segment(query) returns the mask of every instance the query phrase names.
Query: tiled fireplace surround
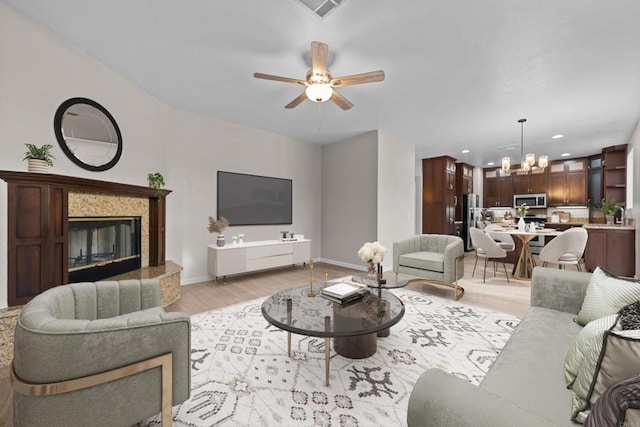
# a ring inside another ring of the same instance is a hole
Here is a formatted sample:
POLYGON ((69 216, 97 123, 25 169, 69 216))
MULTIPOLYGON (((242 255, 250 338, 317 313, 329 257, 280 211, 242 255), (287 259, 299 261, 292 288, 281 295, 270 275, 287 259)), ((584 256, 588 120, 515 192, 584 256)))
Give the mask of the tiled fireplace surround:
POLYGON ((114 280, 159 278, 161 286, 162 307, 180 299, 180 272, 182 268, 170 260, 160 266, 149 267, 149 198, 144 198, 94 193, 74 192, 70 191, 68 195, 68 217, 128 216, 141 216, 141 269, 121 274, 105 280, 114 280))

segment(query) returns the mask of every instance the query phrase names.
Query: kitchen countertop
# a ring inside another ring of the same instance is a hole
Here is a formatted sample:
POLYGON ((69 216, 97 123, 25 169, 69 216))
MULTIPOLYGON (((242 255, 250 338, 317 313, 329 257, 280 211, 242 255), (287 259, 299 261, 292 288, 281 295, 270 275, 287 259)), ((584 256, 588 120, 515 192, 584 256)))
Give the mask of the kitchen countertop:
POLYGON ((583 226, 584 228, 599 229, 623 230, 635 230, 635 226, 633 225, 628 225, 614 224, 610 225, 604 224, 598 224, 593 223, 589 224, 584 224, 583 226))

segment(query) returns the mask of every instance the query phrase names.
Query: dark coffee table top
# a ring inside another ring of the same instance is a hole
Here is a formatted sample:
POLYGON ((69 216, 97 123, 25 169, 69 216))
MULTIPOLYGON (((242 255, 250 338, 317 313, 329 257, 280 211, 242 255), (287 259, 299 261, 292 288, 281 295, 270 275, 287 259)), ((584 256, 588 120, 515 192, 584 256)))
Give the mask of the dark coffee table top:
MULTIPOLYGON (((308 285, 282 290, 267 298, 262 305, 262 313, 268 322, 281 329, 306 336, 329 337, 343 337, 364 335, 377 332, 393 326, 404 316, 405 308, 403 302, 396 296, 386 291, 381 292, 381 299, 377 297, 377 292, 368 294, 358 301, 346 304, 335 303, 321 296, 321 284, 314 284, 315 298, 307 295, 310 289, 308 285), (287 310, 287 300, 291 300, 291 312, 287 310), (329 322, 329 328, 325 328, 325 317, 329 322)), ((330 281, 327 286, 334 284, 330 281)))

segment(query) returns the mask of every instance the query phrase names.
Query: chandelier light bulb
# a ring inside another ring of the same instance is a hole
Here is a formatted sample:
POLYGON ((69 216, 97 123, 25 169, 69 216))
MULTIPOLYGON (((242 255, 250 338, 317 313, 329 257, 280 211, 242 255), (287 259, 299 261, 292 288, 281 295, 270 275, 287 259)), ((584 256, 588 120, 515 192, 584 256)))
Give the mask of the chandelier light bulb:
POLYGON ((544 169, 545 168, 548 166, 548 156, 546 155, 540 155, 538 161, 538 165, 539 167, 544 169))
POLYGON ((535 154, 533 153, 527 153, 525 158, 526 162, 529 166, 533 166, 535 163, 535 154))
POLYGON ((509 171, 511 166, 510 163, 510 157, 503 157, 502 160, 502 170, 506 172, 508 172, 509 171))

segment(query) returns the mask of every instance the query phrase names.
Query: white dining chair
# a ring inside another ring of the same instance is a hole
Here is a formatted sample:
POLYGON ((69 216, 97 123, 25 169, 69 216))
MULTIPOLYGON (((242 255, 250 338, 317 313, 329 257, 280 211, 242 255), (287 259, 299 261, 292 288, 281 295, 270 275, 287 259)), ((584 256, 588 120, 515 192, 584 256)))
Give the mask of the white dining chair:
POLYGON ((576 265, 578 271, 582 271, 580 261, 583 255, 588 237, 588 233, 586 229, 582 227, 574 227, 568 229, 557 236, 544 246, 539 255, 540 260, 543 261, 543 267, 546 267, 548 263, 557 264, 559 269, 564 269, 566 265, 576 265))
MULTIPOLYGON (((483 284, 486 280, 486 271, 488 260, 494 260, 494 277, 496 274, 496 259, 507 258, 507 252, 485 232, 473 227, 469 229, 473 248, 474 247, 476 250, 476 259, 474 264, 474 268, 472 273, 472 277, 474 276, 478 258, 484 258, 484 265, 483 284)), ((504 262, 502 262, 507 282, 509 282, 509 277, 504 262)))
POLYGON ((486 226, 485 231, 494 241, 507 252, 515 251, 515 243, 512 236, 506 233, 494 233, 491 231, 505 231, 504 227, 497 224, 490 224, 486 226))

